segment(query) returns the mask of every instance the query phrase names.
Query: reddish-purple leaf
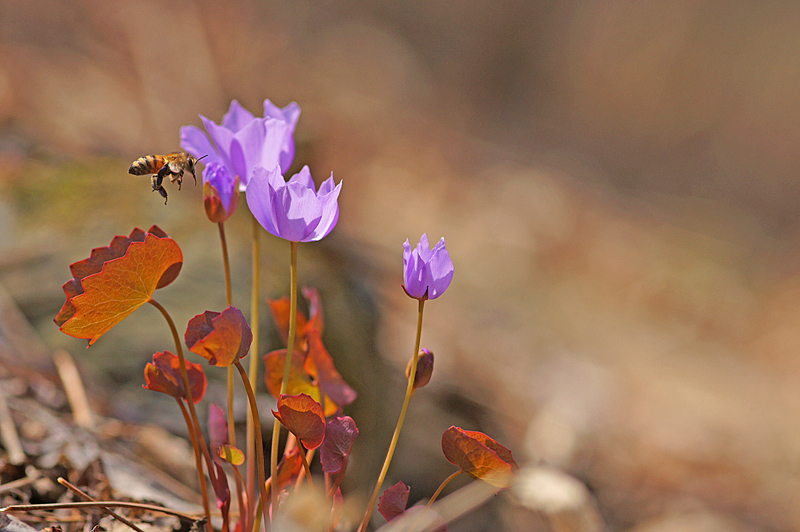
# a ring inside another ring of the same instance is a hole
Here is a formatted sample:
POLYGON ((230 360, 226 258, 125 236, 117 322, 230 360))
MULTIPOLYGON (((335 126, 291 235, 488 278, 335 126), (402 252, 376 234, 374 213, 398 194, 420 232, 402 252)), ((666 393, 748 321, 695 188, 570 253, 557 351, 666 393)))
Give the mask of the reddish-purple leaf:
POLYGON ((404 513, 406 508, 410 492, 410 488, 401 481, 384 491, 379 499, 378 510, 387 522, 404 513))
MULTIPOLYGON (((415 389, 423 387, 430 381, 432 375, 434 364, 434 353, 426 349, 423 349, 419 351, 418 362, 415 373, 415 377, 413 387, 415 389)), ((406 370, 406 377, 409 378, 411 369, 414 359, 410 360, 406 370)))
POLYGON ((229 366, 238 360, 246 356, 252 341, 252 332, 241 311, 237 307, 229 306, 221 313, 210 311, 198 315, 190 320, 185 333, 185 341, 191 351, 207 359, 212 366, 229 366))
POLYGON ((218 449, 229 442, 229 435, 226 414, 224 410, 219 406, 212 403, 209 407, 209 415, 208 419, 209 431, 209 444, 213 453, 216 454, 218 449))
MULTIPOLYGON (((167 394, 177 398, 187 398, 181 375, 178 357, 169 351, 154 353, 152 362, 146 364, 144 374, 146 383, 143 387, 150 390, 167 394)), ((207 379, 201 365, 185 361, 193 402, 198 403, 204 396, 207 385, 207 379)))
POLYGON ((305 360, 305 370, 315 378, 324 394, 332 399, 340 408, 351 404, 357 397, 355 390, 349 386, 335 368, 333 360, 323 345, 320 333, 317 329, 311 328, 307 330, 308 353, 305 360))
POLYGON ((182 253, 176 242, 171 239, 156 225, 146 233, 137 228, 128 237, 116 236, 108 247, 92 249, 91 257, 70 265, 73 278, 62 286, 67 298, 54 320, 62 332, 78 338, 88 339, 90 345, 106 332, 149 300, 156 289, 166 286, 176 278, 182 266, 182 253))
POLYGON ((336 473, 341 470, 351 450, 353 444, 359 432, 353 419, 348 416, 338 416, 333 418, 328 422, 323 443, 320 449, 320 459, 324 473, 336 473))
POLYGON ((228 484, 227 477, 221 465, 215 462, 212 464, 216 473, 216 483, 212 478, 212 485, 217 501, 217 508, 223 511, 223 515, 226 515, 230 504, 230 490, 228 484))
POLYGON ((273 415, 292 433, 300 440, 307 449, 314 449, 320 446, 325 436, 326 426, 324 413, 321 405, 308 395, 303 394, 297 395, 281 395, 277 403, 278 411, 272 411, 273 415))
POLYGON ((452 426, 442 435, 442 449, 447 460, 456 465, 463 471, 473 477, 481 479, 490 484, 502 488, 509 487, 513 472, 519 469, 509 450, 481 432, 467 431, 458 427, 452 426))

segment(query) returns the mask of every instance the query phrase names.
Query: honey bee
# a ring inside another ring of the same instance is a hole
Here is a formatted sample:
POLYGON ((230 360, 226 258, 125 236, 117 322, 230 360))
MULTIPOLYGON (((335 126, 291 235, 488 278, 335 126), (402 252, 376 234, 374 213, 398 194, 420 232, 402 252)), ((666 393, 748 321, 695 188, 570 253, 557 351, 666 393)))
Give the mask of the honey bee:
POLYGON ((153 191, 157 191, 165 200, 165 206, 169 197, 163 185, 163 181, 168 175, 171 183, 177 183, 180 191, 183 176, 185 171, 191 173, 196 184, 195 168, 198 161, 203 159, 206 155, 198 159, 184 152, 173 152, 165 155, 149 155, 141 157, 133 162, 128 170, 129 174, 138 175, 152 174, 151 181, 153 191))

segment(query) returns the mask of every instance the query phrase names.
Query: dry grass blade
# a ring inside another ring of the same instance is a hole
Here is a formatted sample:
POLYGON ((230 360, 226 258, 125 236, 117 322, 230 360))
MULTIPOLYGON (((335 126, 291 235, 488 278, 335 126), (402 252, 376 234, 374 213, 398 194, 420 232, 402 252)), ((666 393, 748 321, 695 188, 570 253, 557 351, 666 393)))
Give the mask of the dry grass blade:
MULTIPOLYGON (((68 488, 74 493, 90 502, 98 502, 87 494, 61 477, 58 477, 58 482, 68 488)), ((125 518, 105 507, 101 507, 102 511, 107 514, 128 526, 137 532, 144 532, 143 530, 125 518)))

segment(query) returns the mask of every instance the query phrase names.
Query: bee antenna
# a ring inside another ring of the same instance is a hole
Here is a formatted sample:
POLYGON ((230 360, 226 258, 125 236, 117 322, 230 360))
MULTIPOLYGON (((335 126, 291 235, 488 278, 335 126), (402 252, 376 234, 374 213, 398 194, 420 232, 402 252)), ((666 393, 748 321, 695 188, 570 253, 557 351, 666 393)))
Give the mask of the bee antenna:
POLYGON ((208 156, 208 154, 204 155, 201 157, 196 160, 199 161, 208 156))

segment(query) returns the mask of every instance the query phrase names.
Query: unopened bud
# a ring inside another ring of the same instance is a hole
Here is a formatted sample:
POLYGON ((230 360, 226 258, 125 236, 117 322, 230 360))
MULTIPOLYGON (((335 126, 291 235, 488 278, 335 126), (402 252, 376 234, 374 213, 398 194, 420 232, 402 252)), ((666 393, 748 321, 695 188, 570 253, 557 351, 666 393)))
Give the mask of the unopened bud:
MULTIPOLYGON (((414 389, 420 388, 426 385, 430 380, 432 375, 434 363, 434 353, 426 349, 422 349, 419 353, 413 386, 414 389)), ((413 360, 410 360, 406 370, 406 375, 409 379, 413 360)))

